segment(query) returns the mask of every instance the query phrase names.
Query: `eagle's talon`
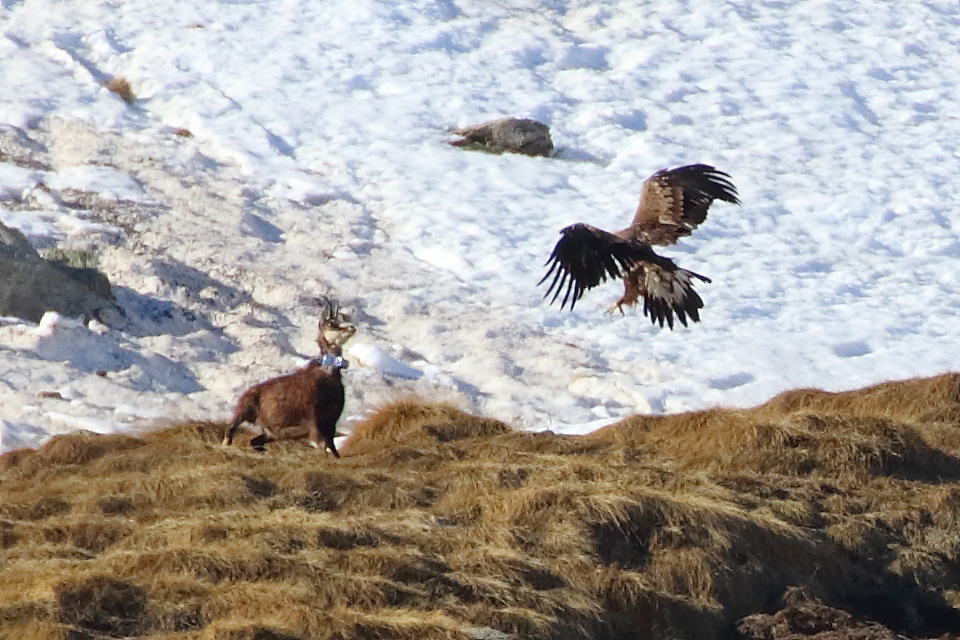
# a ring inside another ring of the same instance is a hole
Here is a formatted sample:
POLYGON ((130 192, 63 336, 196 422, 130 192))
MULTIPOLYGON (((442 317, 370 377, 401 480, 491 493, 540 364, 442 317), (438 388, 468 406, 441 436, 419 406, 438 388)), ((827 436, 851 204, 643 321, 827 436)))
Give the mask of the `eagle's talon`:
POLYGON ((624 302, 625 301, 621 300, 609 306, 605 313, 609 315, 609 314, 613 314, 615 310, 619 310, 622 316, 626 316, 623 307, 624 302))

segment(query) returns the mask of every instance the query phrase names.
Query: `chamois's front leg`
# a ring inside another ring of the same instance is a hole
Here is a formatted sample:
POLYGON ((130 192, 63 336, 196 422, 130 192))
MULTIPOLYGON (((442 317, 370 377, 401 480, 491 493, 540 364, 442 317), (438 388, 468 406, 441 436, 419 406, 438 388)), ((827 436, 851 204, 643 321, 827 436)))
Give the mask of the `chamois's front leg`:
POLYGON ((328 435, 330 436, 325 436, 325 440, 326 448, 332 453, 335 458, 339 459, 340 456, 335 445, 333 435, 328 435))
POLYGON ((309 440, 312 447, 319 449, 323 448, 330 451, 335 457, 339 459, 340 455, 337 450, 334 441, 334 436, 336 429, 336 422, 330 431, 328 436, 328 430, 324 428, 324 422, 319 416, 314 424, 310 425, 310 433, 309 440))

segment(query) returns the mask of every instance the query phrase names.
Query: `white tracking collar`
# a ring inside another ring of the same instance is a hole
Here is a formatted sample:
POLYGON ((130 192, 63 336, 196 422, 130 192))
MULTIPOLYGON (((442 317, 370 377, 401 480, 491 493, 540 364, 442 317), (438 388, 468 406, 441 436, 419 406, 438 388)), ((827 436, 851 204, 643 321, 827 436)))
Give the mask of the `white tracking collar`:
POLYGON ((325 354, 314 360, 323 366, 331 366, 340 369, 347 369, 349 366, 349 362, 341 356, 336 356, 328 354, 325 354))

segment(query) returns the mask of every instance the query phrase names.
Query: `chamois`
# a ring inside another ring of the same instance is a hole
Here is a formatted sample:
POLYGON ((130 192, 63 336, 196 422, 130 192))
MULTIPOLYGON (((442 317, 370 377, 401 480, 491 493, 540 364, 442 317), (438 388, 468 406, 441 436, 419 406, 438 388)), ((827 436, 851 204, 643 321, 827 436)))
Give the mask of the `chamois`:
POLYGON ((278 430, 284 427, 299 426, 307 429, 311 445, 319 449, 322 442, 336 458, 340 457, 334 442, 336 425, 344 407, 345 395, 340 370, 347 368, 348 363, 341 355, 341 347, 355 332, 356 328, 348 323, 350 318, 339 312, 339 306, 328 300, 319 322, 317 338, 320 354, 301 370, 254 385, 241 395, 235 407, 232 421, 223 440, 224 445, 232 444, 233 437, 241 422, 257 423, 261 431, 250 443, 256 451, 263 451, 265 444, 279 439, 278 430))

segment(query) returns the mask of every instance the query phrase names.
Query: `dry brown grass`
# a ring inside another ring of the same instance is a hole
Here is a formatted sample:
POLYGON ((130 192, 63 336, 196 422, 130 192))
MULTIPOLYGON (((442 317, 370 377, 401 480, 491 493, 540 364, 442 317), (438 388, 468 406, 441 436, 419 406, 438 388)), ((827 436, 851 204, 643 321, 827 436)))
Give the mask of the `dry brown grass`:
POLYGON ((791 391, 749 410, 712 410, 669 416, 637 416, 579 438, 516 431, 495 420, 471 416, 449 405, 409 398, 384 406, 357 425, 338 462, 296 442, 279 443, 265 454, 218 444, 225 424, 187 423, 135 436, 60 435, 36 451, 16 451, 0 457, 0 636, 39 640, 125 637, 242 640, 471 638, 493 629, 524 638, 722 638, 732 633, 738 618, 772 608, 788 587, 799 585, 826 603, 877 617, 905 632, 934 634, 960 622, 950 604, 960 601, 960 375, 946 375, 837 394, 811 390, 791 391))
POLYGON ((117 95, 128 104, 132 104, 136 99, 129 81, 122 77, 117 76, 112 78, 106 83, 105 87, 110 91, 117 95))

